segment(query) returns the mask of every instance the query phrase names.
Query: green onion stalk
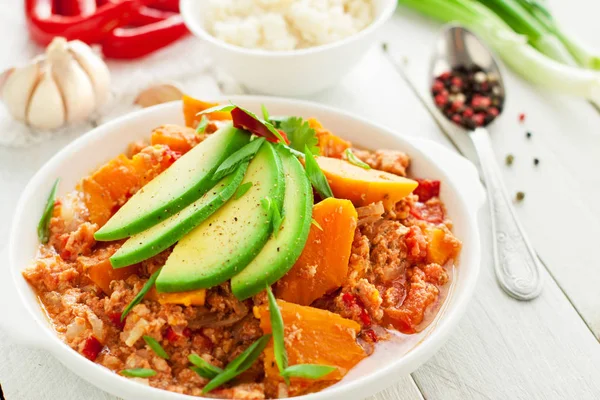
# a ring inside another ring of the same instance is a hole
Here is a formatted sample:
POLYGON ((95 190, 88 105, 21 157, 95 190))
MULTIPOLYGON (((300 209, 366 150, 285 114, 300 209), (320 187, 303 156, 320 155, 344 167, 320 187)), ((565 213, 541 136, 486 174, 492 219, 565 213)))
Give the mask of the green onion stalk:
POLYGON ((497 52, 508 65, 526 79, 536 84, 568 94, 582 97, 600 104, 600 72, 561 63, 553 58, 549 57, 530 45, 527 36, 517 33, 500 17, 484 5, 474 0, 399 0, 399 3, 426 15, 444 22, 458 22, 474 32, 497 52))
POLYGON ((478 1, 494 12, 498 16, 504 20, 515 32, 526 36, 530 44, 544 54, 553 59, 567 65, 577 65, 577 63, 569 51, 562 42, 555 34, 551 26, 532 15, 524 5, 522 0, 480 0, 478 1))
POLYGON ((563 44, 581 67, 591 69, 600 70, 600 53, 596 50, 592 49, 587 45, 583 43, 577 38, 570 35, 562 29, 552 15, 540 2, 533 0, 517 0, 526 11, 541 24, 543 24, 546 30, 553 33, 563 44))

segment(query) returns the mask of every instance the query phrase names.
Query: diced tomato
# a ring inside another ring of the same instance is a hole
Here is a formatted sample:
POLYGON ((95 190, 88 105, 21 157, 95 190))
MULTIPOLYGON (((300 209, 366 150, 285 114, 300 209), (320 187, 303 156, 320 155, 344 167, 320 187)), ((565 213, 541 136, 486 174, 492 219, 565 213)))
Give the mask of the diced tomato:
POLYGON ((121 330, 123 330, 125 325, 125 320, 121 321, 121 313, 114 312, 116 313, 110 313, 109 318, 114 326, 121 330))
POLYGON ((166 339, 171 342, 175 342, 179 339, 180 335, 179 335, 169 326, 166 331, 165 334, 166 339))
POLYGON ((371 324, 371 319, 369 315, 365 309, 363 307, 361 310, 360 319, 364 326, 370 326, 371 324))
POLYGON ((440 203, 430 204, 425 204, 421 202, 415 202, 410 210, 410 214, 414 216, 415 218, 436 224, 442 223, 444 219, 444 211, 440 203))
POLYGON ((165 334, 166 339, 171 342, 175 342, 179 340, 184 337, 190 337, 192 333, 191 329, 186 327, 182 332, 182 334, 179 334, 172 329, 173 328, 169 326, 166 331, 165 334))
POLYGON ((377 343, 378 342, 378 338, 376 334, 373 330, 374 329, 369 329, 364 331, 363 330, 363 335, 370 341, 373 343, 377 343))
POLYGON ((352 307, 355 303, 355 296, 349 293, 344 293, 342 297, 342 299, 347 307, 352 307))
POLYGON ((91 336, 86 339, 82 353, 85 357, 92 361, 95 361, 98 355, 102 351, 103 345, 93 336, 91 336))
POLYGON ((416 179, 419 185, 414 191, 413 193, 419 197, 419 201, 424 203, 433 197, 438 197, 440 192, 440 181, 438 180, 420 179, 416 179))

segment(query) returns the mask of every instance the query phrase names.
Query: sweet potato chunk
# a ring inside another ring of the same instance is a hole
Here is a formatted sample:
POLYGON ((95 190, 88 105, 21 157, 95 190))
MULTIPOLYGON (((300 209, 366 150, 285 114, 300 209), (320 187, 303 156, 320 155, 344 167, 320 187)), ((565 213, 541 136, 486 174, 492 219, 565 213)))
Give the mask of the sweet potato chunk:
POLYGON ((167 124, 159 127, 153 130, 151 138, 151 144, 154 145, 160 144, 168 146, 171 150, 179 152, 183 154, 188 151, 202 140, 202 136, 197 134, 194 129, 177 125, 167 124))
MULTIPOLYGON (((339 380, 352 368, 366 356, 363 349, 356 341, 356 336, 360 329, 360 324, 325 310, 289 303, 278 299, 285 329, 285 344, 288 357, 289 365, 302 364, 319 364, 337 367, 337 370, 317 380, 309 380, 297 378, 292 378, 289 394, 294 396, 313 391, 334 383, 339 380)), ((274 359, 273 345, 272 340, 265 350, 264 364, 266 380, 272 384, 283 380, 274 359)), ((270 316, 267 305, 254 308, 255 316, 260 319, 260 325, 265 333, 271 333, 270 316)))
POLYGON ((323 230, 313 224, 311 227, 305 248, 293 267, 282 279, 277 282, 275 289, 276 296, 286 301, 303 305, 308 305, 321 296, 338 288, 346 281, 349 259, 357 221, 357 211, 349 200, 329 198, 315 205, 313 209, 313 218, 323 230))
MULTIPOLYGON (((218 105, 218 103, 210 103, 199 100, 186 95, 183 95, 183 110, 186 126, 194 129, 202 118, 196 114, 207 109, 218 105)), ((231 120, 231 114, 228 112, 214 112, 207 115, 207 118, 214 120, 231 120)))
POLYGON ((206 293, 206 289, 200 289, 191 291, 175 293, 158 293, 154 287, 148 293, 146 297, 149 299, 157 301, 161 304, 178 304, 186 306, 201 306, 205 304, 206 293))
POLYGON ((368 170, 354 165, 346 161, 328 157, 317 157, 316 159, 320 167, 324 173, 331 187, 333 193, 336 198, 341 198, 350 200, 358 207, 381 201, 386 209, 390 209, 400 200, 412 192, 419 185, 416 181, 385 172, 373 169, 368 170))
POLYGON ((428 238, 428 243, 427 262, 442 265, 446 264, 449 260, 457 257, 461 247, 460 243, 447 229, 435 227, 437 228, 428 228, 425 232, 428 238))
POLYGON ((308 123, 315 131, 319 140, 318 144, 321 151, 321 155, 326 157, 341 158, 344 151, 353 145, 349 142, 342 139, 323 127, 319 121, 313 118, 309 118, 308 123))
POLYGON ((130 159, 122 154, 111 160, 82 181, 81 188, 84 194, 84 201, 89 211, 90 222, 103 226, 116 210, 126 202, 129 197, 174 162, 179 155, 164 145, 148 146, 130 159))
POLYGON ((111 295, 110 284, 113 280, 123 280, 132 275, 137 273, 138 269, 137 265, 130 266, 118 269, 113 269, 108 258, 119 248, 116 246, 110 246, 105 248, 99 249, 94 252, 93 256, 87 257, 82 256, 78 257, 77 261, 81 268, 88 277, 92 281, 107 295, 111 295))

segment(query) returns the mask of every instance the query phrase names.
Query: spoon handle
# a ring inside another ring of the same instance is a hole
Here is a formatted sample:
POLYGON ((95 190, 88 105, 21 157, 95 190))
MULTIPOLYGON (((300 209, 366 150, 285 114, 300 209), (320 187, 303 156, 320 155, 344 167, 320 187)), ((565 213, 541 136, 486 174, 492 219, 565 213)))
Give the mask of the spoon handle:
POLYGON ((530 300, 536 298, 542 290, 541 264, 518 220, 510 199, 503 184, 500 172, 487 130, 483 128, 478 128, 470 134, 479 158, 485 181, 491 215, 494 261, 497 280, 506 293, 518 300, 530 300))

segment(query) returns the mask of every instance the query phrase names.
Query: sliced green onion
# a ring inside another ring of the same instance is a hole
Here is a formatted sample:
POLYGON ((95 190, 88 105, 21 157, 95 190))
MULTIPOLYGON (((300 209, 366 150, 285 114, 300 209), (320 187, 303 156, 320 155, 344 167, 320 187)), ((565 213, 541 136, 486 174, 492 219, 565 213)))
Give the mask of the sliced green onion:
POLYGON ((323 229, 321 225, 313 218, 311 220, 311 224, 317 227, 319 230, 323 231, 323 229))
POLYGON ((265 141, 265 138, 256 138, 226 158, 213 174, 213 180, 216 181, 230 174, 241 164, 253 158, 265 141))
POLYGON ((299 364, 287 367, 283 373, 286 377, 293 377, 309 379, 318 379, 323 377, 329 374, 337 369, 336 367, 314 364, 299 364))
POLYGON ((156 375, 157 373, 156 371, 152 369, 142 368, 135 368, 133 369, 125 369, 120 372, 120 374, 127 377, 148 378, 156 375))
POLYGON ((334 197, 328 182, 309 148, 306 146, 304 150, 305 152, 305 168, 307 176, 312 185, 319 194, 323 200, 330 197, 334 197))
POLYGON ((211 391, 234 378, 252 366, 252 365, 259 357, 267 345, 272 335, 268 334, 262 336, 231 362, 227 366, 221 373, 214 378, 203 388, 202 392, 207 393, 211 391))
POLYGON ((188 359, 194 366, 189 368, 199 375, 207 379, 212 379, 224 371, 222 369, 211 364, 196 354, 191 353, 188 357, 188 359))
POLYGON ((225 104, 223 105, 218 105, 204 110, 196 114, 197 115, 201 115, 210 113, 215 112, 229 112, 235 108, 236 108, 236 106, 232 104, 225 104))
POLYGON ((43 212, 38 225, 37 231, 39 240, 42 244, 46 244, 49 239, 49 227, 53 212, 55 204, 56 194, 58 186, 60 179, 56 179, 55 183, 53 185, 49 195, 43 212))
POLYGON ((268 285, 266 288, 269 304, 270 319, 273 338, 275 360, 281 375, 283 376, 287 384, 289 385, 289 380, 286 375, 283 374, 288 365, 287 353, 285 347, 285 336, 283 319, 278 305, 270 287, 268 285))
POLYGON ((155 354, 164 359, 169 359, 169 355, 168 354, 160 344, 157 340, 152 337, 145 335, 144 334, 143 339, 149 347, 153 350, 155 354))
POLYGON ((239 186, 234 196, 235 200, 239 199, 240 198, 252 187, 253 183, 251 182, 246 182, 239 186))
POLYGON ((274 206, 272 210, 272 218, 273 234, 276 238, 277 237, 279 232, 285 216, 282 216, 280 212, 278 207, 274 206))
POLYGON ((141 302, 145 296, 151 289, 154 285, 157 278, 162 268, 162 267, 155 272, 154 272, 142 288, 130 303, 126 307, 123 312, 120 319, 122 322, 133 307, 141 302))
POLYGON ((345 154, 349 162, 354 165, 367 170, 371 169, 370 165, 369 165, 361 160, 352 152, 350 148, 345 149, 345 154))
POLYGON ((270 121, 270 116, 268 111, 265 105, 263 104, 261 104, 261 109, 264 121, 270 121))
POLYGON ((196 130, 196 133, 199 134, 204 134, 205 131, 209 121, 208 120, 206 116, 207 115, 202 115, 202 117, 200 121, 196 130))

